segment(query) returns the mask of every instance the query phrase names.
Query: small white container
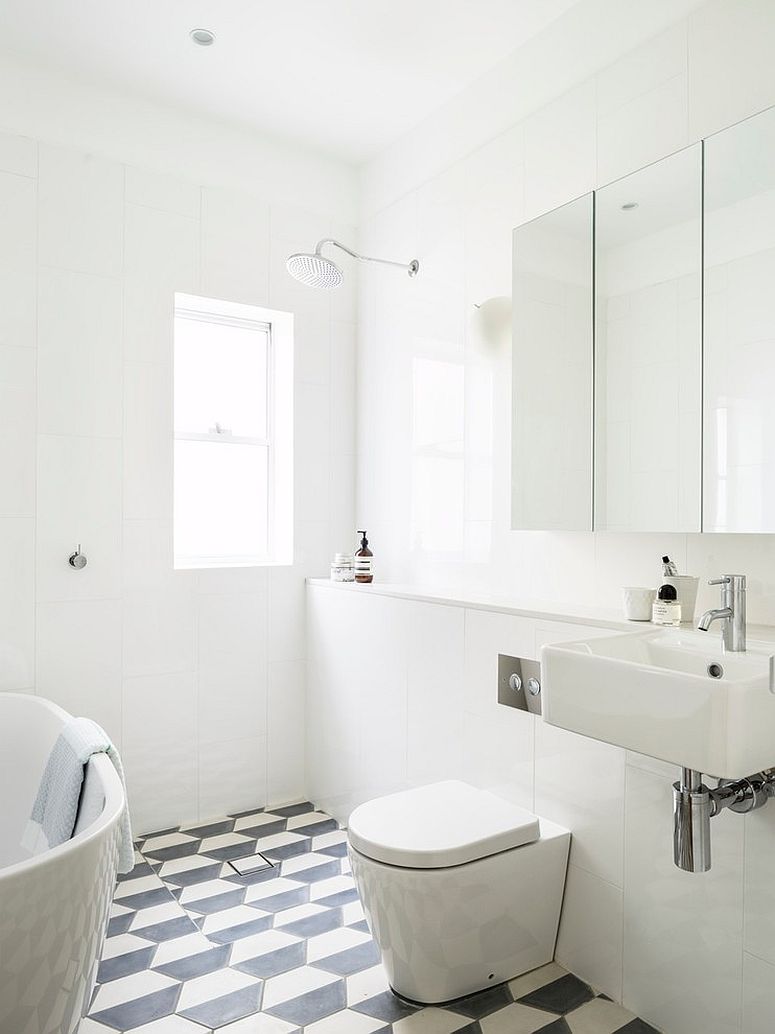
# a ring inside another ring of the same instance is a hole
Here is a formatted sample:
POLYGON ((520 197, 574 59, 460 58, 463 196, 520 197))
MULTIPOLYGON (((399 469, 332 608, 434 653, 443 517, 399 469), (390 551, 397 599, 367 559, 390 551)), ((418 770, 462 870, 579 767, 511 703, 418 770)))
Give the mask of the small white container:
POLYGON ((636 621, 652 621, 652 608, 656 595, 656 589, 640 587, 623 587, 622 592, 624 614, 627 620, 636 621))
POLYGON ((678 601, 681 607, 682 622, 694 622, 695 613, 699 582, 699 578, 686 575, 678 575, 674 576, 663 576, 662 584, 670 584, 676 589, 678 601))
POLYGON ((330 580, 336 582, 355 582, 355 575, 354 558, 351 554, 336 553, 330 567, 330 580))

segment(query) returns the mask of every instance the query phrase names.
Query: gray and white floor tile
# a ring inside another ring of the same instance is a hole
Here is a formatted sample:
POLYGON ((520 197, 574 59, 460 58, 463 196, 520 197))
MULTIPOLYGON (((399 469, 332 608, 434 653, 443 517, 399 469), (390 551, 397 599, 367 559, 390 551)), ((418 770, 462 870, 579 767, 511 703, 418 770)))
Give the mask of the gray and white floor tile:
POLYGON ((345 830, 307 801, 273 810, 258 809, 205 823, 150 834, 138 840, 135 870, 119 879, 89 1015, 82 1023, 78 1034, 375 1034, 640 1034, 652 1034, 652 1028, 553 963, 514 980, 441 1007, 418 1007, 399 1000, 390 989, 350 874, 345 830))

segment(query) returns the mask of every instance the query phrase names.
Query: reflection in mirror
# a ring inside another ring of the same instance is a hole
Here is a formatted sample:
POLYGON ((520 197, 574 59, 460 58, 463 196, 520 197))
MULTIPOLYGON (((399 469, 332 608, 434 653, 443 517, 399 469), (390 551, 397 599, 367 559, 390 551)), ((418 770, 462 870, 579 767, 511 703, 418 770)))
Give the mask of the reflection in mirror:
POLYGON ((701 301, 702 227, 702 144, 697 144, 601 189, 596 194, 595 239, 596 270, 595 293, 595 529, 617 531, 700 531, 701 512, 701 423, 702 320, 701 301))
POLYGON ((775 108, 708 138, 705 143, 705 335, 704 394, 704 487, 703 514, 704 531, 766 533, 775 532, 775 108))
POLYGON ((512 463, 512 528, 520 530, 590 530, 592 517, 592 245, 593 200, 591 193, 514 230, 513 238, 512 463))

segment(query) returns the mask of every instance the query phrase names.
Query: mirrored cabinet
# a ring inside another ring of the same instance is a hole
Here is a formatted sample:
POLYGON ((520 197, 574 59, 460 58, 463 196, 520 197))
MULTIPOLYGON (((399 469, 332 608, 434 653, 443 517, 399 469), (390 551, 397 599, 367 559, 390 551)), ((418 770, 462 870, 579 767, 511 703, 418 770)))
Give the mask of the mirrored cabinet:
POLYGON ((594 528, 618 531, 700 531, 701 512, 702 244, 702 148, 699 144, 604 187, 596 193, 595 246, 595 405, 594 528))
POLYGON ((592 291, 593 277, 593 198, 590 193, 513 231, 512 494, 512 526, 527 530, 592 530, 592 388, 593 362, 592 291))
POLYGON ((703 527, 705 531, 775 533, 775 108, 705 140, 705 181, 704 459, 703 527))
POLYGON ((651 532, 775 532, 775 112, 772 108, 517 228, 513 233, 512 468, 512 528, 530 530, 595 530, 651 532))

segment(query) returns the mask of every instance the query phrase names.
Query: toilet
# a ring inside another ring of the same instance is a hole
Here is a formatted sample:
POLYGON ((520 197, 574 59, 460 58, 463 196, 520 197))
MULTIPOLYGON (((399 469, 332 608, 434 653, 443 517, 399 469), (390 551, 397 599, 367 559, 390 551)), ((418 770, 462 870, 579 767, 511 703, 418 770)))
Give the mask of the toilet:
POLYGON ((370 927, 392 987, 399 996, 421 1004, 442 1004, 515 977, 553 960, 564 889, 570 840, 569 831, 518 807, 496 795, 459 781, 443 781, 374 799, 357 807, 350 816, 348 835, 352 871, 370 927))

